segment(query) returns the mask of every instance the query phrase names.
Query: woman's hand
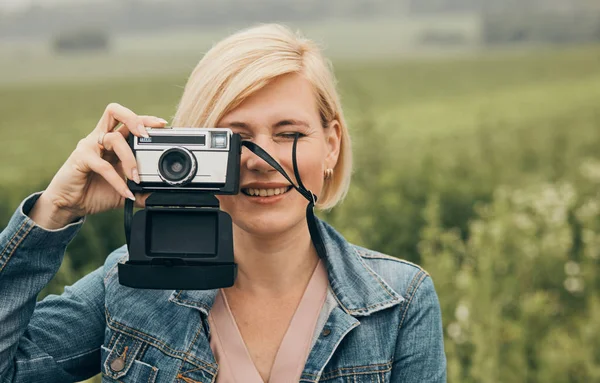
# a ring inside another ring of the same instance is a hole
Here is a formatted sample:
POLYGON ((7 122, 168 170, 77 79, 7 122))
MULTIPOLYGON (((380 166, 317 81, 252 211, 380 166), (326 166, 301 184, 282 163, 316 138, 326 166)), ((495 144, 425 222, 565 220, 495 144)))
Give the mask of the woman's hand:
POLYGON ((125 198, 135 199, 135 206, 143 207, 148 194, 142 194, 134 197, 126 185, 125 177, 139 184, 136 159, 126 140, 129 134, 148 137, 145 127, 163 127, 168 123, 163 119, 151 116, 139 116, 127 108, 112 102, 107 107, 96 127, 89 135, 80 141, 75 149, 56 174, 47 188, 42 194, 28 215, 39 225, 47 229, 58 229, 80 217, 117 208, 123 206, 125 198), (120 123, 124 124, 115 129, 120 123))

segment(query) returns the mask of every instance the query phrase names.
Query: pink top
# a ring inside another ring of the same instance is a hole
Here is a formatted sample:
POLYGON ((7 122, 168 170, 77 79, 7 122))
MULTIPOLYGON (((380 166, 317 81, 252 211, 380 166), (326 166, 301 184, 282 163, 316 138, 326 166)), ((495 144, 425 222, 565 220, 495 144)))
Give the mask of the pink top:
MULTIPOLYGON (((281 343, 277 352, 270 376, 269 382, 298 382, 309 354, 312 338, 319 315, 325 301, 328 283, 327 273, 320 259, 316 267, 281 343)), ((264 383, 249 354, 226 299, 224 292, 220 289, 208 317, 211 328, 210 345, 219 367, 216 383, 264 383)))

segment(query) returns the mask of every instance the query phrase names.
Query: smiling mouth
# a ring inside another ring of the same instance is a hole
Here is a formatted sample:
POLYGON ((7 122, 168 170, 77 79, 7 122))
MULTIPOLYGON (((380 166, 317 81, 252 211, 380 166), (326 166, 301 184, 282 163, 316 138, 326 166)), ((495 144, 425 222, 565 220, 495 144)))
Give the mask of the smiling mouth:
POLYGON ((252 197, 266 197, 275 196, 287 193, 292 188, 291 184, 290 186, 278 188, 261 189, 255 188, 245 188, 241 189, 241 192, 246 195, 252 197))

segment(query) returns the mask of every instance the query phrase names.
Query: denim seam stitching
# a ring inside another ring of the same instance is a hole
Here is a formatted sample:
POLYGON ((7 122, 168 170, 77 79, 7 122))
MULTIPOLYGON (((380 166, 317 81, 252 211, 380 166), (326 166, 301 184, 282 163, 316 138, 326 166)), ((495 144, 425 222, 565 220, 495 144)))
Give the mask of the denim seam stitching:
POLYGON ((60 363, 64 362, 81 357, 82 356, 92 353, 98 350, 98 348, 94 348, 96 349, 89 350, 72 356, 68 357, 64 359, 58 359, 57 358, 56 363, 60 363))
MULTIPOLYGON (((118 333, 114 331, 108 343, 107 348, 112 349, 116 340, 115 339, 118 333)), ((105 307, 105 311, 106 313, 106 309, 105 307)))
MULTIPOLYGON (((319 380, 322 375, 323 371, 322 370, 325 366, 330 361, 333 354, 330 354, 321 368, 322 369, 316 373, 318 374, 304 373, 300 376, 302 377, 302 375, 307 375, 313 377, 318 380, 319 380)), ((345 336, 351 331, 355 328, 358 327, 359 323, 355 323, 343 333, 340 335, 342 335, 333 346, 333 350, 337 349, 337 348, 345 336)))
MULTIPOLYGON (((397 300, 393 299, 389 299, 384 302, 378 303, 357 309, 350 310, 346 311, 350 314, 359 314, 368 313, 372 309, 386 305, 390 303, 397 302, 397 300)), ((393 294, 381 283, 382 281, 364 262, 361 258, 362 258, 358 250, 353 247, 353 250, 357 256, 361 259, 362 264, 370 275, 374 278, 383 290, 392 298, 394 298, 394 294, 393 294)))
POLYGON ((107 281, 108 283, 108 278, 110 277, 113 270, 117 267, 121 260, 125 259, 127 257, 127 253, 125 254, 123 254, 111 268, 107 271, 105 276, 104 277, 104 284, 106 285, 107 281))
POLYGON ((369 259, 381 259, 393 261, 404 264, 410 265, 422 270, 423 268, 417 264, 414 263, 406 260, 398 258, 385 254, 370 255, 363 251, 358 250, 356 250, 360 252, 361 256, 361 257, 369 259))
MULTIPOLYGON (((365 267, 368 273, 371 274, 382 288, 393 298, 394 296, 385 285, 380 282, 382 282, 381 278, 374 273, 367 265, 363 261, 362 263, 365 267)), ((362 258, 359 253, 357 249, 353 248, 357 256, 358 254, 359 259, 362 258)))
POLYGON ((142 346, 138 352, 138 361, 142 361, 141 360, 144 356, 149 346, 148 342, 146 342, 144 341, 142 345, 142 346))
POLYGON ((150 383, 155 382, 157 373, 158 373, 158 368, 149 364, 145 363, 138 359, 136 359, 132 362, 135 364, 137 362, 141 364, 145 365, 151 368, 153 373, 151 374, 149 374, 147 383, 150 383))
MULTIPOLYGON (((183 360, 182 355, 186 355, 186 353, 181 351, 175 350, 162 341, 150 335, 141 332, 125 325, 110 318, 110 315, 107 310, 106 314, 108 319, 107 326, 115 331, 131 336, 139 340, 148 342, 148 339, 152 341, 152 345, 168 355, 178 359, 183 360)), ((200 368, 207 367, 217 368, 213 364, 207 363, 191 355, 188 355, 190 359, 189 362, 200 368)), ((204 371, 206 371, 210 373, 209 369, 204 371)))
MULTIPOLYGON (((336 377, 370 374, 390 371, 392 367, 392 362, 391 360, 387 362, 369 365, 358 366, 352 367, 344 367, 340 368, 327 372, 327 374, 322 374, 320 378, 325 379, 338 378, 336 377), (353 373, 350 371, 343 371, 346 370, 353 370, 368 367, 385 367, 385 369, 379 369, 371 371, 357 372, 353 373)), ((317 377, 317 374, 305 373, 312 377, 317 377)))
POLYGON ((338 304, 339 306, 346 314, 351 315, 351 311, 339 300, 337 295, 333 290, 332 286, 327 287, 332 290, 332 295, 338 304))
POLYGON ((413 277, 410 282, 406 290, 405 299, 405 300, 401 306, 400 312, 401 316, 401 317, 399 321, 398 329, 402 328, 404 318, 408 309, 409 304, 411 299, 410 295, 412 291, 413 285, 416 283, 417 279, 421 274, 421 272, 417 272, 413 277))
MULTIPOLYGON (((116 376, 107 375, 112 379, 117 379, 121 377, 126 375, 133 364, 137 355, 139 352, 144 342, 136 338, 134 338, 135 341, 130 354, 129 352, 130 357, 125 357, 125 366, 124 371, 114 371, 111 375, 120 375, 116 376)), ((108 363, 110 360, 111 364, 115 359, 113 356, 115 351, 119 357, 123 356, 124 351, 120 353, 116 350, 119 348, 119 342, 122 337, 122 333, 117 339, 115 343, 111 349, 104 363, 104 367, 105 371, 112 371, 112 367, 109 367, 108 363)), ((127 339, 122 340, 122 344, 126 344, 127 339)))
MULTIPOLYGON (((186 357, 184 357, 183 362, 180 366, 178 370, 178 374, 176 376, 181 375, 179 374, 183 375, 182 370, 184 363, 187 362, 187 355, 191 353, 192 348, 196 341, 203 328, 203 324, 199 324, 198 326, 198 330, 197 330, 193 340, 192 341, 186 353, 186 357)), ((185 371, 186 374, 191 371, 185 371)))
POLYGON ((182 353, 181 351, 173 350, 162 341, 151 336, 131 328, 123 324, 113 320, 109 318, 109 322, 106 324, 112 329, 120 333, 127 333, 128 330, 134 333, 129 335, 134 336, 138 339, 146 337, 154 341, 158 345, 162 345, 165 349, 170 350, 170 353, 182 353), (122 326, 124 329, 118 328, 122 326), (117 326, 114 325, 117 324, 117 326))
POLYGON ((25 360, 16 360, 15 363, 27 363, 36 362, 40 360, 48 359, 52 359, 52 357, 48 355, 49 356, 45 356, 37 358, 25 360))
POLYGON ((191 301, 183 299, 180 298, 180 296, 183 291, 184 290, 180 290, 176 296, 172 299, 175 301, 175 300, 180 302, 184 304, 187 304, 196 308, 200 308, 201 307, 205 309, 206 311, 210 311, 210 308, 205 305, 198 302, 191 301))
POLYGON ((5 254, 10 248, 10 253, 6 257, 6 261, 1 263, 0 272, 1 272, 9 261, 21 242, 25 239, 34 226, 30 225, 23 234, 22 233, 23 228, 28 224, 30 220, 26 219, 19 228, 9 241, 7 245, 3 250, 2 254, 0 254, 0 263, 5 256, 5 254), (22 235, 16 244, 12 245, 16 238, 18 238, 21 233, 22 235))
POLYGON ((422 271, 417 273, 411 282, 407 290, 407 294, 411 294, 405 307, 398 329, 402 328, 402 326, 411 303, 415 295, 418 288, 422 282, 428 275, 426 272, 422 271), (417 277, 419 277, 418 279, 417 281, 417 277))

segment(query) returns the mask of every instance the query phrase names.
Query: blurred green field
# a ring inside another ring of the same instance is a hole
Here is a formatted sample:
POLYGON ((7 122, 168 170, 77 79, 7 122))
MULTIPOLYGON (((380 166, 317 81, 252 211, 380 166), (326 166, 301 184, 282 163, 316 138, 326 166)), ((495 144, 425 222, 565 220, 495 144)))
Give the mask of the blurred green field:
MULTIPOLYGON (((472 132, 483 124, 496 123, 511 125, 549 121, 580 109, 592 109, 597 102, 600 91, 599 48, 528 54, 493 55, 468 58, 357 63, 338 61, 335 65, 347 116, 354 130, 362 128, 353 122, 366 116, 377 119, 377 124, 389 127, 388 134, 401 145, 418 140, 472 132)), ((188 72, 181 73, 132 78, 96 77, 85 82, 37 84, 13 84, 0 87, 0 111, 3 117, 0 126, 4 141, 10 143, 10 150, 0 151, 0 163, 5 164, 0 171, 3 184, 29 184, 32 180, 31 174, 47 175, 59 166, 79 139, 93 129, 105 106, 115 100, 141 114, 154 114, 169 119, 173 114, 188 72)))
MULTIPOLYGON (((600 179, 600 47, 587 47, 514 53, 483 53, 451 58, 359 61, 336 60, 334 64, 354 144, 356 163, 353 185, 346 201, 333 211, 321 214, 353 242, 423 264, 431 273, 442 302, 450 382, 600 382, 600 327, 600 280, 598 270, 600 247, 600 212, 597 189, 600 179), (544 215, 558 210, 557 218, 544 215)), ((107 103, 117 101, 139 113, 171 118, 189 72, 175 64, 176 69, 145 76, 143 68, 134 77, 107 76, 68 82, 6 82, 0 89, 0 132, 6 147, 0 153, 0 218, 3 226, 21 198, 45 185, 79 140, 93 128, 107 103)), ((56 292, 101 263, 108 252, 123 242, 121 214, 115 211, 91 218, 70 247, 65 265, 45 293, 56 292)))
MULTIPOLYGON (((104 79, 117 76, 138 77, 171 74, 177 75, 189 72, 201 56, 216 42, 234 32, 247 26, 225 26, 207 29, 199 27, 124 35, 107 33, 110 39, 109 51, 91 54, 55 55, 52 49, 52 35, 45 40, 0 40, 0 85, 48 82, 74 82, 87 81, 91 78, 104 79)), ((336 19, 290 25, 325 48, 328 57, 363 62, 419 55, 435 56, 449 52, 455 54, 471 52, 479 47, 481 23, 479 17, 472 14, 459 14, 454 16, 391 17, 374 20, 344 20, 336 19), (420 37, 425 31, 448 30, 461 33, 465 39, 462 45, 444 48, 437 46, 423 46, 419 42, 420 37)))

